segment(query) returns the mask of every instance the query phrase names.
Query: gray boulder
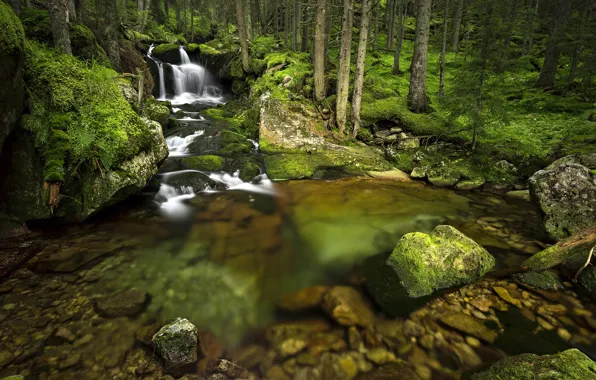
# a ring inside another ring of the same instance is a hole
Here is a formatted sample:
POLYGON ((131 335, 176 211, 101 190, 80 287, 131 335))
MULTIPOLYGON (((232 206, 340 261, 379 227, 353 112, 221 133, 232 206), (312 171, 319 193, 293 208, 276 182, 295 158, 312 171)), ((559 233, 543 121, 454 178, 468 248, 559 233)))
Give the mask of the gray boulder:
POLYGON ((170 322, 163 327, 153 336, 152 341, 158 353, 164 361, 165 367, 169 369, 179 367, 193 363, 198 359, 198 328, 185 318, 177 318, 170 322))
POLYGON ((577 349, 570 349, 557 354, 540 356, 533 354, 524 354, 508 357, 501 360, 492 365, 488 370, 470 376, 472 380, 530 380, 534 379, 553 380, 559 379, 578 380, 596 379, 596 364, 587 356, 577 349))
POLYGON ((543 215, 543 223, 550 236, 557 240, 561 240, 585 229, 596 222, 596 179, 589 169, 576 161, 570 156, 557 161, 545 169, 537 172, 529 180, 531 200, 538 205, 543 215))

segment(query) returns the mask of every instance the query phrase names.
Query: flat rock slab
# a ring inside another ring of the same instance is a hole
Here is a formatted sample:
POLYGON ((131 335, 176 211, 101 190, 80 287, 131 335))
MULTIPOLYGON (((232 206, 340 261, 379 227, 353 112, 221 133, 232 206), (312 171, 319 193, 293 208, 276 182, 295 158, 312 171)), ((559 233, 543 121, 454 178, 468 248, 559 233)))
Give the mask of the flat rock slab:
POLYGON ((96 300, 95 306, 99 314, 109 318, 128 317, 134 317, 141 313, 145 307, 149 299, 149 295, 145 292, 136 290, 128 290, 101 297, 96 300))
POLYGON ((456 313, 452 314, 448 314, 440 317, 439 320, 446 325, 457 330, 470 335, 492 344, 495 340, 497 335, 496 332, 490 329, 473 317, 462 313, 456 313))
POLYGON ((340 324, 346 326, 352 326, 357 325, 367 327, 374 325, 374 315, 370 306, 358 291, 352 287, 344 286, 337 286, 328 291, 325 295, 323 302, 323 308, 328 315, 340 324))

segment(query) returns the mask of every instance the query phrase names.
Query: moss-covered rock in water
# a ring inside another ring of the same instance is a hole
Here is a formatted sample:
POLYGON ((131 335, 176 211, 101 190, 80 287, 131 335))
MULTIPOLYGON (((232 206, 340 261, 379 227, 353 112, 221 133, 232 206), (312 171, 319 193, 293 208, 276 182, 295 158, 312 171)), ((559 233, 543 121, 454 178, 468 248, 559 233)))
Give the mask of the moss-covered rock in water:
POLYGON ((158 101, 153 98, 146 100, 145 107, 145 111, 147 115, 150 119, 155 121, 159 123, 162 127, 166 127, 168 125, 169 119, 171 112, 171 107, 167 106, 171 103, 162 102, 158 101))
POLYGON ((174 369, 178 367, 193 363, 197 360, 198 334, 198 328, 184 318, 177 318, 170 322, 163 327, 153 336, 152 340, 157 352, 162 358, 167 369, 174 369))
POLYGON ((492 269, 495 264, 495 259, 485 249, 453 227, 446 225, 439 225, 429 234, 417 232, 404 235, 400 240, 385 263, 381 276, 374 276, 368 280, 367 287, 379 305, 391 314, 395 314, 395 308, 399 306, 404 296, 416 298, 430 295, 436 290, 462 285, 476 281, 492 269))
POLYGON ((70 28, 70 36, 73 55, 74 55, 83 59, 97 62, 104 65, 109 65, 109 60, 103 48, 98 43, 92 31, 87 26, 80 24, 72 24, 70 28))
POLYGON ((225 160, 223 157, 212 155, 205 155, 203 156, 197 156, 182 158, 181 161, 184 166, 190 169, 198 170, 203 171, 222 171, 225 165, 225 160))
POLYGON ((48 11, 35 8, 24 8, 19 15, 25 31, 27 38, 41 42, 51 44, 53 44, 53 39, 50 20, 48 11))
POLYGON ((162 44, 156 46, 152 51, 152 55, 162 61, 172 64, 180 64, 181 62, 180 49, 180 45, 173 43, 168 43, 162 44))
POLYGON ((74 57, 60 54, 28 41, 26 52, 26 83, 30 93, 29 112, 21 118, 21 128, 27 131, 20 134, 20 140, 29 139, 35 149, 24 149, 30 154, 17 160, 14 149, 12 161, 2 195, 7 201, 9 213, 21 220, 42 219, 52 215, 79 220, 141 189, 149 178, 157 171, 157 166, 167 155, 167 148, 159 124, 140 119, 121 94, 117 84, 117 72, 98 65, 90 68, 74 57), (41 173, 36 169, 43 166, 41 173))
POLYGON ((435 186, 440 187, 451 187, 457 184, 461 177, 461 174, 448 168, 439 168, 430 170, 427 174, 428 181, 435 186))
POLYGON ((0 2, 0 24, 3 26, 0 29, 0 83, 3 83, 0 87, 0 153, 2 152, 2 148, 4 141, 17 123, 23 109, 24 103, 23 67, 24 57, 23 51, 24 47, 24 32, 21 23, 10 7, 7 3, 0 2))
POLYGON ((529 180, 531 200, 538 205, 543 215, 543 223, 548 233, 556 240, 562 240, 596 223, 596 178, 587 167, 566 158, 554 163, 546 169, 537 172, 529 180))
POLYGON ((546 290, 563 290, 564 287, 556 272, 551 271, 547 271, 543 272, 530 272, 515 274, 513 277, 516 281, 522 284, 536 288, 546 290))
POLYGON ((261 152, 267 154, 264 159, 268 176, 273 179, 290 179, 311 178, 317 171, 331 169, 353 175, 361 175, 371 171, 383 171, 392 169, 391 164, 385 160, 381 151, 375 148, 365 147, 351 147, 338 145, 331 143, 324 138, 325 130, 324 123, 310 104, 303 104, 296 102, 284 102, 264 95, 261 99, 261 110, 259 130, 261 152))
POLYGON ((596 378, 596 363, 583 353, 576 349, 570 349, 556 354, 540 356, 533 354, 522 354, 502 359, 491 366, 488 370, 472 375, 470 380, 531 380, 535 379, 554 380, 562 379, 571 380, 583 380, 596 378))

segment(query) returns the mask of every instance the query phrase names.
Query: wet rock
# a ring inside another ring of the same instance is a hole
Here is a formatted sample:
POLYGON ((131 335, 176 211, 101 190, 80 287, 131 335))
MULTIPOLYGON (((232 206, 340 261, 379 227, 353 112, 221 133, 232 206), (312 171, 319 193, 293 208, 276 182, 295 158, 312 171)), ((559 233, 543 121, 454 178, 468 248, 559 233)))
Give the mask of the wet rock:
POLYGON ((96 300, 95 306, 99 314, 109 318, 128 317, 133 317, 141 313, 149 299, 149 295, 145 292, 137 290, 128 290, 101 297, 96 300))
POLYGON ((435 186, 440 187, 451 187, 457 184, 461 177, 460 173, 444 168, 431 169, 427 174, 428 181, 435 186))
POLYGON ((564 163, 556 162, 547 168, 536 173, 529 179, 530 191, 533 200, 540 208, 544 216, 543 222, 548 233, 556 240, 562 240, 596 223, 596 182, 595 177, 586 166, 576 163, 564 163))
POLYGON ((76 335, 68 329, 64 327, 58 327, 50 337, 47 343, 49 345, 58 345, 72 343, 76 340, 76 335))
POLYGON ((531 199, 529 190, 516 190, 514 191, 510 191, 506 193, 506 196, 512 198, 528 201, 532 200, 531 199))
POLYGON ((389 130, 382 130, 375 133, 375 137, 376 137, 380 138, 385 139, 391 135, 394 134, 389 130))
POLYGON ((439 320, 446 325, 457 330, 480 339, 489 343, 493 343, 496 338, 496 333, 490 329, 473 317, 462 313, 455 313, 441 316, 439 320))
POLYGON ((161 327, 160 323, 155 323, 150 325, 141 327, 135 332, 135 340, 142 344, 149 347, 153 347, 152 339, 154 335, 158 332, 161 327))
POLYGON ((508 380, 556 379, 582 380, 595 378, 596 368, 596 364, 588 357, 577 349, 570 349, 557 354, 540 356, 533 354, 523 354, 506 358, 499 361, 491 366, 488 370, 470 376, 472 380, 491 380, 495 379, 508 380))
POLYGON ((530 272, 520 273, 513 275, 513 279, 518 282, 525 285, 544 290, 563 290, 564 286, 556 273, 551 271, 547 271, 543 272, 530 272))
POLYGON ((427 175, 429 168, 425 166, 420 166, 422 167, 415 167, 410 174, 411 177, 415 179, 425 179, 427 175))
POLYGON ((248 378, 249 373, 247 369, 241 367, 227 360, 223 359, 213 359, 208 362, 207 367, 207 373, 220 373, 234 379, 244 379, 248 378))
POLYGON ((3 380, 24 380, 26 379, 22 376, 18 375, 12 375, 14 376, 10 376, 0 379, 3 380))
POLYGON ((280 309, 292 312, 306 311, 318 307, 321 303, 325 294, 330 288, 326 286, 313 286, 301 290, 297 292, 286 295, 280 299, 277 305, 280 309))
POLYGON ((511 295, 507 289, 502 287, 493 287, 493 289, 497 294, 502 299, 508 303, 520 308, 522 307, 521 302, 520 300, 513 297, 511 295))
POLYGON ((377 365, 384 365, 398 361, 394 354, 386 349, 381 347, 377 347, 366 351, 365 355, 367 359, 377 365))
POLYGON ((244 347, 240 350, 234 353, 233 357, 233 361, 246 368, 251 369, 257 367, 264 359, 266 354, 266 350, 262 346, 258 345, 249 345, 251 346, 244 347))
POLYGON ((402 150, 406 150, 419 148, 420 146, 420 140, 417 138, 411 137, 407 138, 399 141, 397 145, 397 149, 402 150))
POLYGON ((196 327, 186 319, 182 318, 177 318, 160 329, 154 336, 152 340, 158 353, 164 361, 166 368, 174 368, 194 363, 197 359, 198 331, 196 327))
POLYGON ((367 288, 379 305, 392 314, 399 313, 397 309, 405 302, 407 297, 416 298, 430 295, 436 290, 466 284, 477 280, 489 271, 495 265, 495 260, 486 250, 453 227, 445 225, 439 225, 429 234, 416 232, 404 235, 398 243, 379 274, 367 280, 367 288))
POLYGON ((3 367, 7 365, 12 361, 14 357, 12 353, 10 351, 6 350, 1 350, 0 353, 0 367, 3 367))
POLYGON ((478 178, 466 179, 461 181, 456 184, 455 189, 459 190, 468 191, 469 191, 481 188, 485 183, 486 181, 485 179, 481 177, 476 177, 478 178))
POLYGON ((304 350, 307 346, 307 342, 305 340, 299 339, 290 338, 280 343, 277 347, 277 351, 282 358, 287 358, 285 357, 293 356, 304 350))
POLYGON ((322 307, 326 313, 338 323, 345 326, 350 326, 357 325, 365 327, 369 327, 373 325, 374 321, 374 315, 368 303, 357 290, 351 287, 343 286, 338 286, 332 288, 325 294, 322 307))
POLYGON ((413 368, 406 363, 402 361, 403 362, 389 364, 378 368, 366 373, 362 374, 355 379, 359 380, 391 380, 398 379, 421 380, 420 376, 416 372, 413 368))
POLYGON ((393 169, 393 170, 381 172, 373 171, 366 173, 371 177, 376 179, 380 179, 389 180, 400 182, 410 182, 412 181, 409 175, 397 169, 393 169))

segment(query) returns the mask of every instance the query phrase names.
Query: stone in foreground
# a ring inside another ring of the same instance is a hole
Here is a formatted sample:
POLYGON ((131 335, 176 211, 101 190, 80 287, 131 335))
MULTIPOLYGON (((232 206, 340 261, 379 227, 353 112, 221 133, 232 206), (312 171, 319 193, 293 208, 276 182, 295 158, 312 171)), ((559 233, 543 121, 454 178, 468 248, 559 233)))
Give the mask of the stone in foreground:
POLYGON ((492 269, 495 264, 495 259, 485 249, 453 227, 446 225, 439 225, 429 234, 419 232, 407 234, 402 237, 378 274, 367 279, 367 288, 379 305, 391 314, 396 305, 404 304, 408 298, 417 298, 431 295, 434 291, 462 285, 476 281, 492 269))
POLYGON ((323 308, 328 315, 338 323, 345 326, 352 326, 357 325, 365 327, 369 327, 373 325, 374 321, 374 315, 369 305, 359 292, 354 288, 347 286, 336 286, 327 292, 323 299, 323 308))
POLYGON ((174 368, 193 363, 197 360, 198 332, 197 328, 185 318, 177 318, 163 327, 154 335, 152 340, 158 353, 163 360, 166 368, 174 368))
POLYGON ((142 312, 146 304, 149 297, 146 292, 135 290, 128 290, 101 297, 96 300, 96 309, 103 316, 112 318, 125 317, 134 317, 142 312))
POLYGON ((574 160, 573 156, 568 156, 557 161, 545 169, 537 172, 529 180, 531 198, 540 208, 543 214, 543 223, 548 233, 556 240, 562 240, 596 223, 596 178, 591 172, 589 168, 581 164, 581 157, 574 160))
POLYGON ((596 364, 588 357, 577 349, 570 349, 557 354, 540 356, 533 354, 523 354, 506 358, 499 361, 492 365, 488 370, 470 376, 472 380, 529 380, 534 379, 553 380, 557 379, 580 380, 596 379, 596 364))

